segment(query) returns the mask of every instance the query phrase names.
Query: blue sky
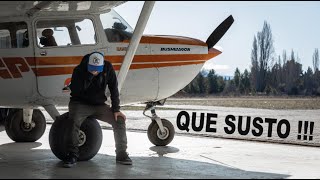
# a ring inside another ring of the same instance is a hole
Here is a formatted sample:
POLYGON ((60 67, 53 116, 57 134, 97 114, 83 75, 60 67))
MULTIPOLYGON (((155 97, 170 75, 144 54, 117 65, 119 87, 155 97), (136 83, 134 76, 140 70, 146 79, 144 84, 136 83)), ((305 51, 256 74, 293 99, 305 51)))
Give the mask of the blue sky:
MULTIPOLYGON (((284 49, 290 54, 292 49, 298 55, 304 71, 310 66, 312 69, 312 56, 315 48, 320 48, 320 2, 312 1, 305 2, 299 1, 257 1, 255 2, 247 1, 157 1, 152 12, 146 27, 144 34, 171 35, 176 35, 196 38, 205 41, 214 29, 226 18, 230 15, 233 15, 235 21, 229 30, 216 45, 224 49, 222 54, 208 61, 203 67, 207 69, 214 68, 219 75, 233 75, 237 66, 242 73, 245 69, 249 69, 251 64, 251 52, 254 34, 262 30, 264 21, 267 21, 270 25, 274 41, 275 55, 281 55, 284 49)), ((143 6, 144 1, 130 1, 114 9, 134 28, 138 19, 141 10, 143 6)))

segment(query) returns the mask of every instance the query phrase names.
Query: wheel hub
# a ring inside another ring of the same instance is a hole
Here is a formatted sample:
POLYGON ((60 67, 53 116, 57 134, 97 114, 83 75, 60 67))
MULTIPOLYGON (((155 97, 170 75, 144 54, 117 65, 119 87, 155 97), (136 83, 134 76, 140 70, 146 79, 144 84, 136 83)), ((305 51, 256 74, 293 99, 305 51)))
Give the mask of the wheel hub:
POLYGON ((84 132, 81 130, 79 132, 79 146, 78 144, 79 147, 85 144, 86 140, 86 136, 84 132))
POLYGON ((157 135, 159 139, 164 140, 169 137, 169 129, 166 127, 164 127, 164 131, 165 129, 164 134, 163 132, 162 134, 160 129, 157 130, 157 135))
POLYGON ((34 122, 28 123, 22 122, 21 125, 21 129, 26 132, 28 132, 32 130, 35 126, 35 123, 34 122))

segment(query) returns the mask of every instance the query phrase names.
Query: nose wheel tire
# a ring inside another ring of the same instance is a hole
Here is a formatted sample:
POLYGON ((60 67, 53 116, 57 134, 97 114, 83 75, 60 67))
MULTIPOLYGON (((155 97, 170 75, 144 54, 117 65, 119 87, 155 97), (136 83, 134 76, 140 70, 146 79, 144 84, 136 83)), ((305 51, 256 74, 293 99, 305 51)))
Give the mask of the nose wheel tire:
MULTIPOLYGON (((86 161, 91 159, 97 154, 100 149, 102 142, 102 130, 100 125, 96 119, 91 118, 87 118, 81 125, 79 135, 79 154, 78 161, 86 161)), ((49 143, 52 151, 55 156, 61 160, 65 160, 68 152, 66 146, 67 140, 66 133, 69 129, 68 130, 66 126, 68 119, 68 114, 70 113, 65 113, 56 119, 52 125, 49 134, 49 143)))
POLYGON ((175 132, 174 128, 171 122, 165 119, 161 119, 162 123, 164 127, 164 133, 161 132, 159 127, 157 123, 153 120, 151 124, 149 125, 147 134, 150 141, 152 143, 157 146, 165 146, 167 145, 173 140, 175 132))
POLYGON ((43 114, 40 110, 36 109, 33 112, 31 123, 25 123, 23 120, 23 110, 21 109, 17 109, 11 111, 5 121, 5 129, 7 134, 13 141, 18 142, 34 142, 41 138, 45 131, 46 127, 46 120, 43 114))

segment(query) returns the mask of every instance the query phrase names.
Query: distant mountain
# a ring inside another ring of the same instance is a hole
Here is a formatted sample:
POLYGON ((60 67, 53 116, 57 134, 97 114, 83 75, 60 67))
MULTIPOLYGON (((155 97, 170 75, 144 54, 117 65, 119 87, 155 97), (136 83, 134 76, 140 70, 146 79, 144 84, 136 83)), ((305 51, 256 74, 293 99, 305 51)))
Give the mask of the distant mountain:
MULTIPOLYGON (((199 72, 205 77, 207 77, 211 69, 203 69, 199 72)), ((232 80, 233 78, 233 76, 225 75, 216 74, 219 76, 221 76, 225 79, 223 80, 232 80)))
POLYGON ((204 69, 199 72, 205 77, 207 77, 210 71, 211 70, 205 69, 204 69))

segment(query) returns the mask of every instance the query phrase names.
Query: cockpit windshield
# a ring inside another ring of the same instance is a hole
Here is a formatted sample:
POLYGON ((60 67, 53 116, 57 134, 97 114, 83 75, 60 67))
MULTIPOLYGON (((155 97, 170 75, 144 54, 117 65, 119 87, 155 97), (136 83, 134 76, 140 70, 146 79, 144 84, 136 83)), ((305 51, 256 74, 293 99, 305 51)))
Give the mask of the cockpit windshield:
POLYGON ((106 35, 109 42, 122 42, 126 40, 130 40, 132 36, 133 32, 133 28, 114 10, 112 8, 109 12, 99 15, 106 35))

